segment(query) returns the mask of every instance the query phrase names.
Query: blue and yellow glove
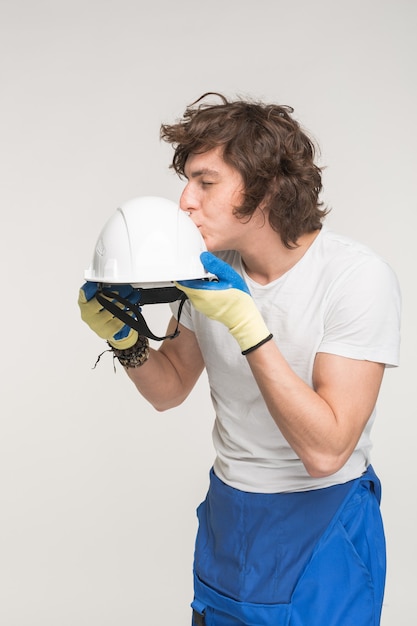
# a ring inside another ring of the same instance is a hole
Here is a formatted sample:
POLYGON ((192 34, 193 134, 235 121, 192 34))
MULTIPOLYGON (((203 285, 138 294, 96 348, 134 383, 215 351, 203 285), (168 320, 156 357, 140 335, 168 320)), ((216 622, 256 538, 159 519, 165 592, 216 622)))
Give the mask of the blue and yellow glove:
MULTIPOLYGON (((94 282, 86 282, 79 291, 78 303, 81 313, 81 317, 100 338, 107 340, 110 345, 119 350, 125 350, 135 345, 138 339, 138 332, 129 327, 122 321, 115 317, 99 303, 96 297, 98 284, 94 282)), ((140 293, 127 284, 108 287, 113 291, 115 291, 132 303, 137 304, 140 298, 140 293)))
POLYGON ((201 279, 181 281, 175 284, 180 290, 184 291, 196 309, 211 319, 223 323, 237 341, 243 354, 247 354, 271 339, 272 335, 269 331, 255 303, 243 278, 229 265, 209 252, 203 252, 200 256, 203 265, 208 272, 217 276, 218 281, 209 281, 201 279))

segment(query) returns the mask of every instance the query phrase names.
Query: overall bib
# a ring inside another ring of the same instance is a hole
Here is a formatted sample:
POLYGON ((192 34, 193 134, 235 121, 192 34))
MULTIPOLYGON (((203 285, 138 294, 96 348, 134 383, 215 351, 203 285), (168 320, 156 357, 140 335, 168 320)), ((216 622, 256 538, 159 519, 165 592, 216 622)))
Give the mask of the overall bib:
POLYGON ((379 506, 380 498, 380 482, 370 466, 362 477, 345 484, 307 492, 275 494, 246 493, 226 485, 211 471, 209 488, 206 499, 198 508, 199 527, 196 542, 194 568, 193 626, 379 626, 385 582, 385 540, 379 506))

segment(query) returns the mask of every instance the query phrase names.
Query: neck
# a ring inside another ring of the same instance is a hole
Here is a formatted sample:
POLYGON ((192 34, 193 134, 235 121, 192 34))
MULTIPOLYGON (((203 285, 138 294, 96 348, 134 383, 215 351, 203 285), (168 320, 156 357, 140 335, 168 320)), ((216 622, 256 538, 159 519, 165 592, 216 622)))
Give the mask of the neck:
POLYGON ((251 245, 248 249, 239 251, 247 274, 255 281, 263 285, 267 284, 279 278, 291 269, 304 255, 316 238, 320 231, 318 230, 302 235, 297 241, 297 246, 290 249, 283 244, 278 233, 272 230, 268 232, 264 232, 262 236, 253 240, 251 245))

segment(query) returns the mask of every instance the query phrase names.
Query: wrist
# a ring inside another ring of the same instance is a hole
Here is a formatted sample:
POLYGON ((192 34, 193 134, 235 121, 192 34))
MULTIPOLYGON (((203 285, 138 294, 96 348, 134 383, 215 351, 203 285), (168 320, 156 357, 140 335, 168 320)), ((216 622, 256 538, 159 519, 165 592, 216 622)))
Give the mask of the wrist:
POLYGON ((272 339, 273 339, 273 336, 270 332, 270 334, 261 340, 256 344, 250 347, 243 350, 242 351, 242 355, 246 356, 272 339))
POLYGON ((136 368, 141 366, 148 360, 150 352, 148 338, 143 336, 138 336, 136 343, 131 347, 124 349, 117 348, 108 343, 114 354, 114 355, 119 361, 122 366, 126 368, 136 368))

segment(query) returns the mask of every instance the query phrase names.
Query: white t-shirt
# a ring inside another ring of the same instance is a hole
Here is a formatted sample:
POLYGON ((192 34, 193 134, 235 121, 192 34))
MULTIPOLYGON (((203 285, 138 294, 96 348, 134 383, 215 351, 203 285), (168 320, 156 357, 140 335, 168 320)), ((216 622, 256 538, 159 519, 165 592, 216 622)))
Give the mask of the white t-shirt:
MULTIPOLYGON (((386 262, 363 245, 334 233, 324 227, 300 261, 281 277, 266 285, 260 285, 245 274, 239 254, 233 250, 218 254, 243 276, 258 307, 282 354, 299 377, 312 387, 313 360, 319 351, 356 359, 381 362, 389 366, 399 365, 400 292, 395 274, 386 262)), ((361 475, 370 461, 370 433, 375 417, 374 411, 354 452, 344 467, 333 475, 323 478, 312 478, 306 471, 302 462, 286 441, 270 415, 249 367, 236 342, 225 326, 197 312, 187 300, 180 321, 185 327, 195 332, 206 366, 215 414, 213 441, 216 452, 214 467, 216 475, 227 484, 245 491, 266 493, 304 491, 346 482, 361 475)))

